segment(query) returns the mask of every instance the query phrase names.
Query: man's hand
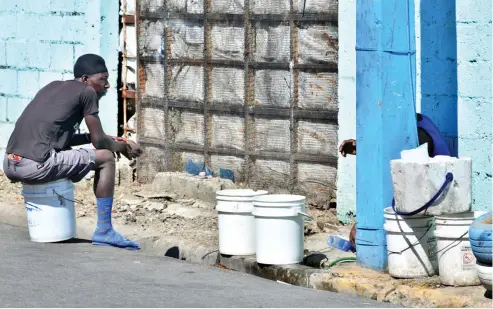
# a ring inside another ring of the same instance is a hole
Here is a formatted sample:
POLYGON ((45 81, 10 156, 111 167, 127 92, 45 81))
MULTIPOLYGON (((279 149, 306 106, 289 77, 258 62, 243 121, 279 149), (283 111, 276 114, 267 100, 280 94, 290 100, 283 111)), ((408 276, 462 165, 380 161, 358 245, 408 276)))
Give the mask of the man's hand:
POLYGON ((350 139, 342 142, 339 148, 339 152, 340 152, 342 156, 346 157, 347 154, 354 155, 356 155, 356 140, 352 139, 350 139))
POLYGON ((350 232, 349 237, 349 241, 354 245, 355 245, 356 235, 356 223, 354 223, 350 232))
POLYGON ((122 152, 121 154, 125 156, 126 158, 130 160, 135 158, 140 157, 140 156, 143 152, 140 146, 136 143, 132 141, 125 141, 126 145, 126 151, 122 152))

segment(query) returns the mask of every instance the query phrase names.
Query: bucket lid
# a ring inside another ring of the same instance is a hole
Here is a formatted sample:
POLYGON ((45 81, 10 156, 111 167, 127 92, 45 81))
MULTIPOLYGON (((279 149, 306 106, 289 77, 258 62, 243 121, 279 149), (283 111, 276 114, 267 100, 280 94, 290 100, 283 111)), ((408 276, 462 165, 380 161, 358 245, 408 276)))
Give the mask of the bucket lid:
POLYGON ((253 202, 255 206, 262 207, 292 207, 298 205, 305 204, 306 197, 301 195, 281 194, 271 194, 269 195, 263 195, 255 197, 253 202))
POLYGON ((251 189, 224 189, 226 190, 221 190, 216 192, 217 197, 218 196, 233 197, 253 197, 259 195, 267 194, 268 192, 264 190, 255 191, 251 189))

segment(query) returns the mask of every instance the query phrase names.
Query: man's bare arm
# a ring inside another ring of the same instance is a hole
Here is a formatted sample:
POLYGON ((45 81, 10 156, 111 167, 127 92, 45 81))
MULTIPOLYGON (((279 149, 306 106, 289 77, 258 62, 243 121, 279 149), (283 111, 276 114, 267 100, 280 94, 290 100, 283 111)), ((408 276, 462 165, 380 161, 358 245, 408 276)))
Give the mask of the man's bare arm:
POLYGON ((69 143, 69 146, 77 146, 89 144, 91 143, 90 135, 88 134, 75 134, 72 138, 69 143))
POLYGON ((93 145, 96 149, 105 149, 109 150, 113 152, 126 153, 127 150, 126 143, 121 141, 115 141, 109 136, 104 133, 99 117, 96 115, 88 115, 84 117, 85 121, 90 133, 90 138, 93 145))

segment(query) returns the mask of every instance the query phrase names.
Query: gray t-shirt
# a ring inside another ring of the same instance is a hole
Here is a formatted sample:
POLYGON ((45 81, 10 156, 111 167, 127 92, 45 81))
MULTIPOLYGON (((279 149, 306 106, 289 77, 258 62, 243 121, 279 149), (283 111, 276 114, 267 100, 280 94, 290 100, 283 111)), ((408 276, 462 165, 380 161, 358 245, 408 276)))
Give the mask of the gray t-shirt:
POLYGON ((70 141, 78 129, 81 122, 86 115, 98 114, 99 110, 97 93, 93 88, 81 82, 74 80, 67 81, 54 81, 43 88, 37 93, 35 97, 27 106, 15 124, 15 128, 9 140, 6 150, 7 153, 15 154, 38 162, 44 162, 49 158, 51 149, 58 151, 68 149, 70 141))

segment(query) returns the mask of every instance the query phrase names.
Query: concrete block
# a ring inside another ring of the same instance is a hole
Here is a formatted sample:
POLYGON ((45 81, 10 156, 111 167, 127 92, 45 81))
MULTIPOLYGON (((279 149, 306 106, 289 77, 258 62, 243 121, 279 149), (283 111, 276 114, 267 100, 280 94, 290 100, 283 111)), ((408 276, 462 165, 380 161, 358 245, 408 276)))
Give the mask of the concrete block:
POLYGON ((18 42, 14 41, 7 44, 6 45, 6 61, 8 66, 12 66, 22 68, 27 66, 26 54, 26 50, 27 46, 24 42, 18 42))
POLYGON ((61 31, 62 39, 64 41, 75 42, 79 42, 83 41, 84 35, 85 35, 86 27, 87 26, 85 21, 84 16, 65 16, 63 19, 63 31, 61 31))
POLYGON ((492 19, 491 11, 492 12, 492 0, 459 0, 456 4, 456 20, 461 23, 473 22, 480 23, 491 23, 492 19))
POLYGON ((75 62, 74 59, 74 46, 70 44, 51 44, 51 68, 54 70, 72 70, 75 62))
POLYGON ((491 61, 492 53, 492 23, 487 24, 457 24, 457 56, 460 61, 491 61))
POLYGON ((436 156, 435 158, 431 158, 426 162, 414 162, 401 159, 391 160, 391 171, 393 186, 396 209, 402 212, 411 212, 428 203, 444 183, 446 174, 450 171, 453 175, 453 180, 439 198, 424 214, 435 215, 460 213, 470 211, 472 206, 472 159, 465 157, 457 158, 441 156, 436 156))
POLYGON ((0 123, 6 122, 7 120, 7 98, 5 97, 0 97, 0 123))
POLYGON ((6 49, 6 43, 0 41, 0 65, 4 66, 7 65, 7 61, 6 56, 7 58, 6 49))
MULTIPOLYGON (((474 176, 472 180, 472 206, 473 210, 480 210, 491 211, 492 207, 492 167, 491 163, 492 145, 492 137, 478 138, 467 138, 459 137, 459 155, 464 156, 471 157, 473 161, 472 164, 472 172, 474 176)), ((489 126, 491 129, 491 121, 489 126)))
POLYGON ((232 181, 215 178, 207 179, 201 179, 201 177, 189 175, 185 173, 171 172, 163 172, 156 175, 152 185, 152 190, 156 192, 166 192, 176 194, 180 198, 187 198, 198 199, 210 204, 211 204, 212 209, 216 203, 216 192, 223 189, 236 188, 232 181))
MULTIPOLYGON (((3 12, 1 13, 0 14, 0 19, 2 22, 2 27, 0 27, 0 39, 5 39, 12 38, 16 36, 17 24, 17 15, 15 14, 3 12)), ((2 2, 2 9, 4 5, 2 2)))
POLYGON ((53 15, 46 15, 44 16, 39 16, 39 22, 36 30, 36 38, 39 40, 58 41, 62 40, 62 36, 64 32, 65 28, 65 19, 70 17, 59 16, 53 15))
POLYGON ((38 0, 34 1, 30 0, 16 0, 17 6, 19 11, 22 12, 36 13, 39 14, 48 13, 50 10, 50 4, 51 0, 38 0))
MULTIPOLYGON (((74 79, 73 70, 69 70, 69 72, 68 73, 64 73, 62 76, 62 80, 67 81, 65 80, 70 80, 74 79)), ((100 114, 102 112, 101 108, 100 110, 100 114)), ((103 126, 104 128, 104 123, 103 126)), ((101 104, 101 101, 100 102, 101 104)), ((85 122, 84 123, 85 125, 85 122)), ((82 126, 81 127, 82 129, 82 126)))
POLYGON ((1 3, 1 9, 0 11, 5 12, 16 12, 20 9, 19 6, 18 1, 13 1, 3 0, 1 3))
POLYGON ((63 80, 63 75, 62 73, 50 72, 40 72, 39 79, 39 84, 40 88, 41 88, 54 81, 61 80, 63 80))
POLYGON ((84 45, 82 45, 76 44, 78 45, 74 45, 74 61, 75 61, 81 56, 84 54, 85 54, 85 49, 84 45))
POLYGON ((16 70, 6 69, 0 69, 0 80, 2 81, 0 84, 0 93, 5 94, 17 95, 17 72, 16 70))
POLYGON ((22 40, 26 40, 32 37, 38 38, 40 34, 41 27, 40 26, 40 16, 32 14, 26 14, 21 12, 17 14, 16 25, 16 38, 22 40))
POLYGON ((17 121, 17 120, 20 116, 25 108, 30 102, 31 101, 27 99, 15 98, 8 98, 7 105, 7 115, 8 121, 13 122, 17 121))
MULTIPOLYGON (((13 123, 0 123, 0 132, 2 132, 2 134, 0 134, 0 153, 6 149, 1 149, 2 148, 6 147, 7 144, 10 138, 10 136, 13 131, 15 127, 15 124, 13 123)), ((1 209, 0 212, 2 211, 1 209)))
POLYGON ((18 71, 18 93, 23 95, 21 96, 33 98, 39 90, 39 72, 37 71, 18 71))
POLYGON ((46 43, 26 43, 26 50, 25 57, 27 61, 26 66, 34 68, 48 69, 50 66, 50 52, 51 54, 50 44, 46 43))
POLYGON ((51 0, 50 9, 50 11, 57 12, 74 12, 75 10, 75 2, 72 0, 51 0))
POLYGON ((458 113, 460 121, 460 126, 459 137, 464 138, 478 139, 491 138, 492 136, 492 108, 491 99, 475 98, 468 98, 458 97, 458 113))
POLYGON ((459 82, 458 85, 458 96, 469 97, 475 97, 492 98, 492 86, 491 82, 492 78, 492 73, 491 62, 467 62, 459 61, 457 74, 459 82))
POLYGON ((87 7, 88 0, 74 0, 74 11, 79 12, 85 12, 87 7))

